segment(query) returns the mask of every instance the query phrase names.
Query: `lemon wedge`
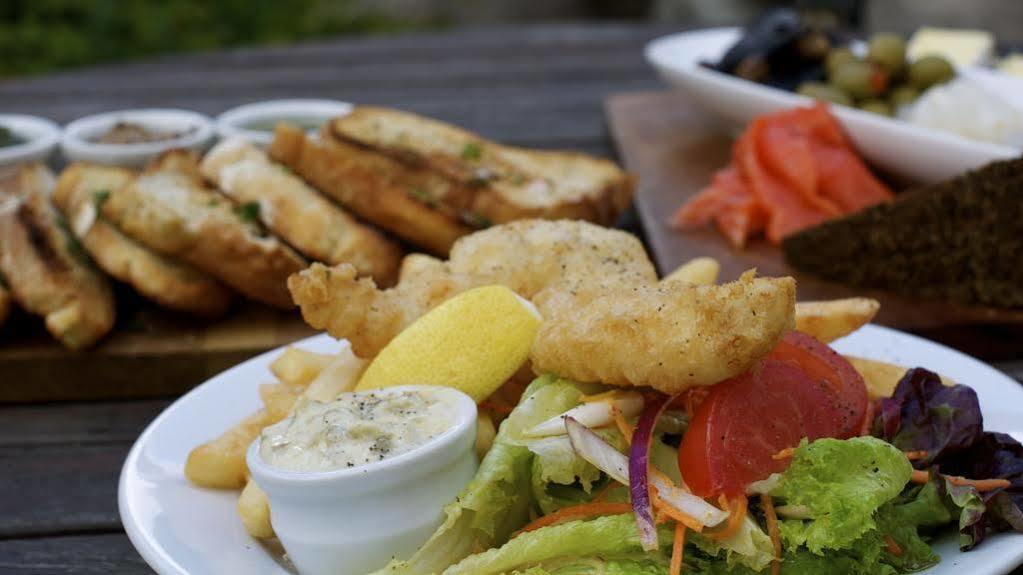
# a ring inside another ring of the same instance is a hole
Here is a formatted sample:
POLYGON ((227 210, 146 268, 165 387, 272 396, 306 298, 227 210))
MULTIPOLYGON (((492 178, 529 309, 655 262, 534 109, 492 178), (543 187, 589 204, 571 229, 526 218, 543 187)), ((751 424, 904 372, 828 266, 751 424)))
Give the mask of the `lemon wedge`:
POLYGON ((421 384, 451 387, 462 391, 478 402, 486 398, 512 376, 527 360, 541 321, 541 316, 532 303, 505 287, 496 285, 472 289, 445 302, 417 320, 398 335, 376 356, 359 381, 356 390, 366 390, 399 385, 421 384))

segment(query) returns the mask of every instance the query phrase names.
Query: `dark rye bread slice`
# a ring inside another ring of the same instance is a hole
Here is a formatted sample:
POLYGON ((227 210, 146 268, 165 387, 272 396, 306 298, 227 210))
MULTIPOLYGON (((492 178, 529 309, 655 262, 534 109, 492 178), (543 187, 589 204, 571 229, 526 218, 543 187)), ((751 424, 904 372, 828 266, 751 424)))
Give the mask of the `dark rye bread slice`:
POLYGON ((893 203, 875 206, 843 218, 830 221, 785 238, 783 248, 787 262, 799 270, 854 286, 885 289, 910 296, 1006 308, 1023 306, 1023 162, 1022 158, 997 162, 947 181, 901 194, 893 203))

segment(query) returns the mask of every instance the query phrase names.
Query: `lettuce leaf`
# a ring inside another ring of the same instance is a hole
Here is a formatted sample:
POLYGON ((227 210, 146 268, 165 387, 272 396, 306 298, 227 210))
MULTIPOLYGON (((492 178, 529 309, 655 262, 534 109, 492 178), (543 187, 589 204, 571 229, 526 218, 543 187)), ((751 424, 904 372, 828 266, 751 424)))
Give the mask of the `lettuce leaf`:
POLYGON ((876 528, 874 514, 881 505, 899 495, 909 480, 913 469, 904 455, 892 445, 869 436, 845 440, 821 439, 809 444, 804 443, 796 450, 790 467, 783 473, 779 485, 772 491, 772 495, 784 499, 786 504, 806 507, 810 511, 811 521, 786 520, 781 522, 782 536, 788 547, 795 548, 804 545, 813 553, 820 554, 827 549, 841 550, 849 546, 862 535, 876 528))
POLYGON ((927 450, 929 456, 914 463, 920 469, 931 469, 933 475, 955 475, 978 479, 1006 479, 1011 483, 1008 488, 981 493, 969 486, 955 486, 939 477, 935 478, 949 505, 959 511, 960 549, 969 550, 979 544, 990 530, 1023 532, 1023 446, 1008 435, 983 431, 983 421, 976 393, 965 385, 944 386, 937 375, 921 368, 909 369, 898 384, 892 398, 881 401, 881 409, 873 424, 873 433, 904 450, 927 450))
POLYGON ((873 426, 874 435, 883 439, 905 451, 926 450, 927 457, 918 461, 917 466, 923 468, 930 466, 933 462, 963 451, 980 439, 983 429, 983 421, 976 393, 972 388, 963 385, 945 386, 938 375, 923 368, 914 368, 907 371, 897 385, 891 398, 882 399, 873 426))
POLYGON ((527 523, 534 503, 530 486, 533 454, 519 443, 521 431, 566 410, 577 403, 580 391, 572 383, 550 376, 542 376, 529 385, 519 404, 503 423, 491 449, 482 462, 476 475, 454 502, 445 507, 446 520, 424 545, 408 561, 395 561, 377 573, 397 575, 428 575, 440 572, 476 551, 499 546, 515 531, 527 523))
MULTIPOLYGON (((643 554, 633 514, 622 514, 581 521, 568 522, 521 534, 500 547, 468 557, 444 571, 442 575, 495 575, 518 572, 529 573, 567 574, 565 565, 575 565, 576 572, 591 573, 587 570, 578 571, 586 565, 594 566, 593 562, 599 558, 632 558, 632 566, 642 566, 642 571, 620 571, 624 573, 665 573, 652 569, 664 564, 665 553, 643 554), (634 561, 639 556, 652 561, 638 564, 634 561)), ((671 526, 660 528, 661 545, 671 545, 671 526)))
POLYGON ((755 572, 761 571, 769 565, 774 557, 773 546, 768 535, 751 517, 747 516, 739 530, 732 536, 726 540, 720 542, 705 536, 695 533, 690 533, 687 538, 693 545, 706 555, 717 558, 723 565, 732 568, 748 568, 755 572), (723 552, 724 561, 720 561, 723 552))

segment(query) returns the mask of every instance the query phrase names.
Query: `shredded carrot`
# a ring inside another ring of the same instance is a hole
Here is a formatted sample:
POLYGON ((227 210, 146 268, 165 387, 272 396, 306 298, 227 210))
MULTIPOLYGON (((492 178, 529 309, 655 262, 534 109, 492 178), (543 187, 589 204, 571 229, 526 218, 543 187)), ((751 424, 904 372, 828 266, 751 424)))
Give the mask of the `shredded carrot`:
POLYGON ((873 401, 868 401, 863 420, 861 424, 859 435, 864 436, 870 435, 871 427, 872 427, 875 416, 877 404, 873 401))
POLYGON ((609 401, 609 403, 614 421, 619 430, 625 439, 627 444, 631 445, 633 433, 633 428, 629 425, 620 409, 613 402, 609 401))
POLYGON ((746 497, 741 495, 733 500, 729 500, 723 495, 721 495, 719 502, 723 508, 728 509, 730 513, 727 524, 724 529, 716 532, 708 533, 710 537, 718 541, 726 540, 736 533, 741 526, 747 514, 748 501, 746 497))
POLYGON ((538 518, 519 530, 515 535, 556 524, 562 521, 604 515, 614 515, 632 512, 632 506, 627 503, 595 502, 562 508, 552 513, 538 518))
POLYGON ((679 396, 683 409, 691 419, 694 415, 696 410, 702 403, 709 393, 709 387, 695 387, 685 391, 679 396))
POLYGON ((664 501, 659 495, 656 488, 651 487, 651 499, 654 506, 660 513, 676 521, 697 532, 701 532, 703 528, 703 524, 694 518, 664 501))
MULTIPOLYGON (((1006 479, 970 479, 959 476, 946 475, 944 476, 952 485, 961 486, 971 486, 981 492, 991 491, 999 489, 1006 488, 1011 486, 1011 482, 1006 479)), ((911 477, 911 482, 919 484, 924 484, 928 482, 930 477, 929 473, 924 470, 914 470, 911 477)))
POLYGON ((901 557, 904 552, 897 542, 890 535, 886 534, 884 538, 886 549, 889 553, 897 557, 901 557))
POLYGON ((611 390, 591 395, 581 395, 579 401, 582 403, 589 403, 607 401, 615 399, 619 393, 619 390, 615 390, 611 390))
POLYGON ((773 546, 774 556, 772 563, 771 575, 779 575, 781 564, 782 545, 779 525, 773 502, 773 498, 768 494, 765 493, 760 496, 761 505, 764 511, 768 532, 773 546))
POLYGON ((919 484, 925 484, 929 481, 930 477, 929 473, 925 470, 916 470, 914 469, 911 476, 911 482, 919 484))
POLYGON ((779 460, 791 458, 794 454, 797 448, 791 447, 787 447, 772 455, 772 460, 779 460))
POLYGON ((959 486, 971 486, 982 492, 987 491, 992 491, 997 489, 1006 488, 1011 486, 1011 482, 1006 479, 969 479, 958 476, 945 476, 948 481, 954 485, 959 486))
POLYGON ((686 530, 686 526, 681 523, 676 523, 675 527, 671 558, 670 563, 669 575, 680 575, 682 568, 686 530))
POLYGON ((910 461, 914 461, 924 459, 929 455, 928 451, 924 450, 918 450, 914 451, 906 451, 904 452, 906 456, 910 461))

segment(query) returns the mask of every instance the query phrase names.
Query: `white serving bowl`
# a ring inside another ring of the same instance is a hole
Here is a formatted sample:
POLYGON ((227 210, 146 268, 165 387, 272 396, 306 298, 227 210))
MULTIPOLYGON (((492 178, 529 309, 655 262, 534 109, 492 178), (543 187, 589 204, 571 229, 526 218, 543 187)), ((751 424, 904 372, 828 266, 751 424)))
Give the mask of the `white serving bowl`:
POLYGON ((44 161, 50 156, 60 140, 61 130, 57 124, 47 119, 34 116, 18 114, 0 114, 0 127, 6 128, 25 142, 0 148, 0 168, 4 168, 37 161, 44 161))
POLYGON ((340 101, 320 99, 286 99, 252 103, 232 108, 216 117, 216 128, 218 136, 223 139, 239 136, 262 148, 268 147, 273 139, 273 131, 249 128, 256 123, 266 123, 271 126, 279 122, 292 122, 300 125, 313 124, 319 125, 333 118, 343 116, 351 112, 352 104, 340 101))
POLYGON ((204 115, 189 110, 152 108, 115 111, 88 116, 75 120, 65 127, 60 146, 64 155, 70 162, 86 162, 127 167, 141 167, 160 154, 171 149, 186 149, 202 152, 210 145, 214 132, 212 120, 204 115), (180 136, 163 141, 132 144, 115 144, 97 143, 93 141, 119 122, 135 123, 158 130, 185 132, 180 136))
MULTIPOLYGON (((741 36, 742 29, 730 27, 709 29, 671 35, 654 40, 647 45, 645 53, 647 61, 654 66, 665 81, 687 92, 703 107, 736 125, 743 126, 756 116, 813 103, 811 98, 742 79, 702 66, 700 62, 717 62, 741 36)), ((1017 157, 1022 151, 1012 147, 967 139, 956 134, 914 125, 906 122, 842 106, 830 107, 860 153, 871 164, 903 180, 916 183, 932 183, 944 180, 996 160, 1017 157)))
POLYGON ((255 440, 247 452, 247 463, 253 479, 267 495, 270 503, 272 526, 291 560, 302 575, 361 575, 384 567, 391 558, 408 558, 422 545, 443 521, 443 507, 452 501, 475 474, 478 466, 475 453, 477 411, 475 402, 468 396, 452 388, 428 386, 397 386, 373 391, 378 394, 398 393, 411 389, 429 389, 448 398, 455 407, 455 420, 449 429, 431 441, 411 451, 367 465, 330 471, 300 472, 282 470, 265 463, 260 454, 260 439, 255 440))

